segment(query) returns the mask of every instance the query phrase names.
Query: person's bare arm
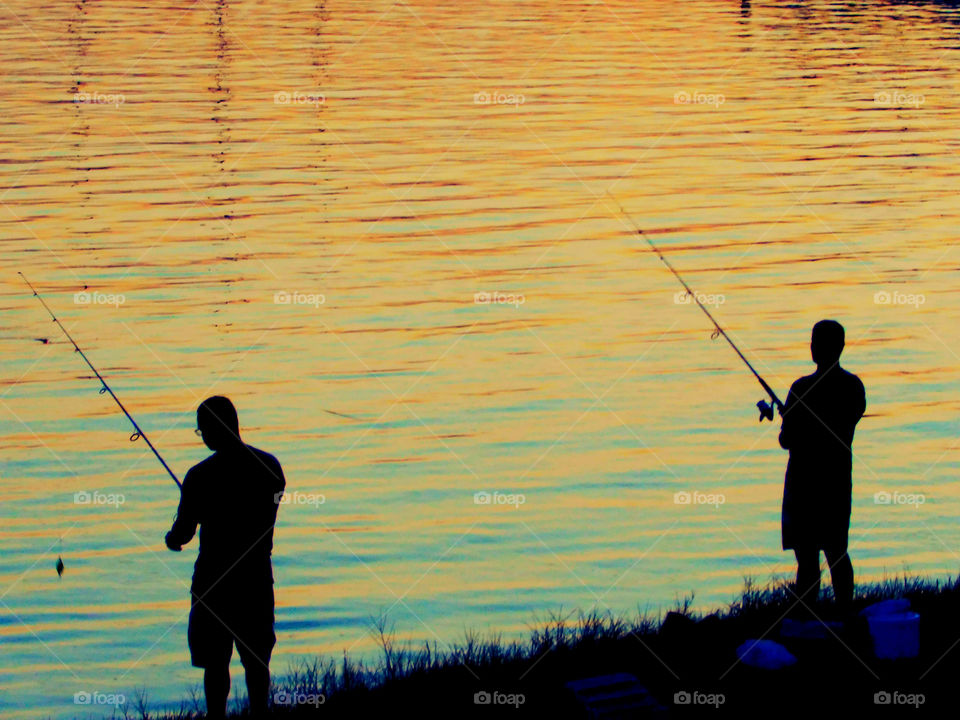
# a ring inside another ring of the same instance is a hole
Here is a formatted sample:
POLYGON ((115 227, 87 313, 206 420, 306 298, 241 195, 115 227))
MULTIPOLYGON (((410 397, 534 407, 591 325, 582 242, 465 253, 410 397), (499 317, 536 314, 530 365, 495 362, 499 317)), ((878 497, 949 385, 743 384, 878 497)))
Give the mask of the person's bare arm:
POLYGON ((165 537, 165 543, 170 550, 179 552, 184 544, 188 543, 196 533, 198 522, 195 493, 195 486, 196 478, 191 476, 191 471, 185 476, 181 490, 181 497, 176 517, 172 527, 165 537))
POLYGON ((858 386, 858 401, 856 418, 858 423, 863 416, 866 409, 866 404, 865 389, 862 382, 858 379, 857 388, 858 386))
POLYGON ((795 419, 790 417, 790 410, 795 406, 797 399, 793 387, 791 387, 784 405, 782 413, 782 421, 781 430, 779 436, 779 443, 782 448, 789 450, 795 435, 795 419))

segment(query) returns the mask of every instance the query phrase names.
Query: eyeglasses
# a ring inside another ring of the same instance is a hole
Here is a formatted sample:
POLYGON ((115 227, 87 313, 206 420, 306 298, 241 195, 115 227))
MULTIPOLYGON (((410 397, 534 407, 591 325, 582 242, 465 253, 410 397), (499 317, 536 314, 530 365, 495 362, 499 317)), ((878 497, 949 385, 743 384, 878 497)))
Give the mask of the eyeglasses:
POLYGON ((200 428, 196 428, 194 431, 194 433, 198 436, 202 436, 202 431, 200 428))

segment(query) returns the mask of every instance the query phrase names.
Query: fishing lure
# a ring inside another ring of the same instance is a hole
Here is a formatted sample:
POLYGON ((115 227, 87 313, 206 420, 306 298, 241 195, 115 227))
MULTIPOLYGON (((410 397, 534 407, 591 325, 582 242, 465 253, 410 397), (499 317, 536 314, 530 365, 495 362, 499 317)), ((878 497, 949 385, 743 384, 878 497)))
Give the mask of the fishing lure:
MULTIPOLYGON (((134 430, 129 439, 132 443, 141 438, 145 441, 151 450, 177 485, 181 488, 181 483, 146 435, 118 398, 98 371, 93 365, 79 346, 22 272, 18 273, 47 311, 51 318, 55 322, 101 383, 99 394, 108 393, 120 408, 133 426, 134 430)), ((56 568, 58 576, 62 577, 65 568, 62 558, 62 537, 60 543, 60 552, 57 559, 56 568)))

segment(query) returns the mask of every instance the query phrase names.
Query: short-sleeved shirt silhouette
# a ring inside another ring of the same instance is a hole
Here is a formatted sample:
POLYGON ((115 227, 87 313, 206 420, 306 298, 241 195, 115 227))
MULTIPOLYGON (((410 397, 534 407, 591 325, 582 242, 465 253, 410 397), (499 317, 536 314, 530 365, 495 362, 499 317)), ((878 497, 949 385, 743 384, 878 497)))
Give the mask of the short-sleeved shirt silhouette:
POLYGON ((181 545, 189 541, 200 526, 200 546, 191 587, 192 600, 188 636, 193 664, 200 667, 229 660, 234 642, 243 663, 258 660, 266 665, 275 642, 273 627, 274 598, 271 557, 274 531, 279 501, 285 486, 282 468, 274 456, 247 444, 233 450, 216 452, 190 469, 184 479, 177 516, 171 531, 171 540, 181 545))
POLYGON ((782 510, 782 545, 784 549, 813 548, 845 551, 847 547, 851 505, 852 477, 852 446, 855 428, 864 413, 866 405, 864 386, 857 376, 836 365, 829 370, 800 378, 792 385, 784 408, 780 444, 789 451, 782 510))

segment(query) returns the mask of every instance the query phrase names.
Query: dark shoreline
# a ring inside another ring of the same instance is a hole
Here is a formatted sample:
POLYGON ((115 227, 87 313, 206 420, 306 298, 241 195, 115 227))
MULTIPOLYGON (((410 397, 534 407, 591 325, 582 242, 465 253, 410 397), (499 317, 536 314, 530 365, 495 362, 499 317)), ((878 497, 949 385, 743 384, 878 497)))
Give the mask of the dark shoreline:
MULTIPOLYGON (((782 582, 759 589, 748 580, 740 598, 724 609, 706 614, 691 612, 688 598, 661 618, 644 615, 632 621, 596 613, 538 623, 526 642, 508 643, 472 634, 446 652, 434 645, 398 646, 383 623, 375 623, 382 651, 378 666, 367 666, 347 658, 304 661, 288 673, 275 667, 274 707, 270 717, 369 717, 400 713, 433 718, 547 717, 586 718, 565 682, 614 673, 631 673, 651 695, 652 705, 632 714, 602 717, 687 717, 695 714, 710 717, 764 717, 790 712, 865 712, 876 714, 955 710, 960 683, 960 576, 946 581, 907 577, 857 587, 854 612, 883 599, 906 598, 920 615, 920 655, 913 660, 876 660, 865 620, 857 617, 815 639, 782 638, 779 629, 784 616, 796 617, 799 609, 790 587, 782 582), (755 669, 737 660, 736 648, 748 639, 764 638, 783 644, 798 660, 794 666, 778 670, 755 669)), ((195 700, 175 711, 145 713, 129 703, 115 715, 154 720, 197 720, 203 717, 195 700)), ((812 610, 817 619, 828 622, 839 620, 827 589, 812 610)), ((242 677, 234 677, 234 687, 242 686, 242 677)), ((238 707, 231 696, 230 709, 238 707)))

